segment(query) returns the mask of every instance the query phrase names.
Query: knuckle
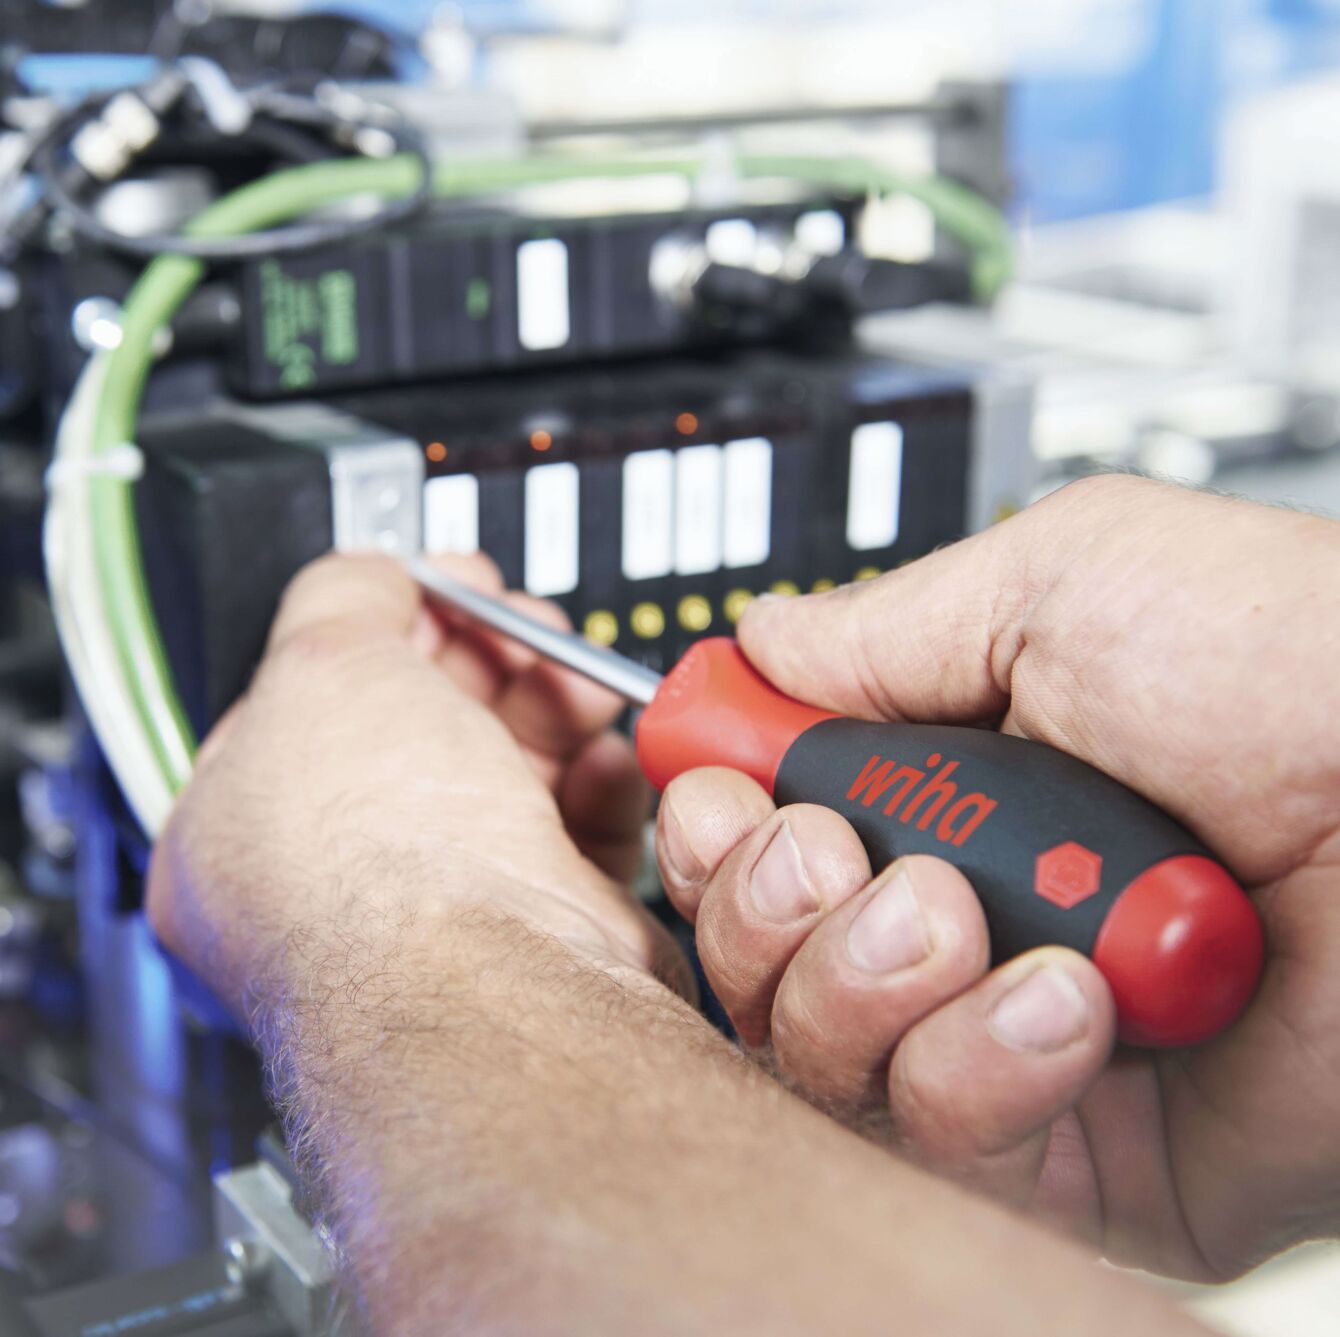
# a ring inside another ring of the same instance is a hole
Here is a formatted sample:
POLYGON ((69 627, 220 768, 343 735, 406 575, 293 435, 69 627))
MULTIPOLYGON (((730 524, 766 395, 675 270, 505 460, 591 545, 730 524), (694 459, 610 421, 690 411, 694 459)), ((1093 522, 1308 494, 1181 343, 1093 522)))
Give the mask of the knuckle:
POLYGON ((716 992, 724 1005, 746 991, 738 977, 740 973, 738 955, 716 909, 717 895, 715 886, 711 885, 702 905, 696 927, 696 942, 701 962, 716 992))
POLYGON ((1056 504, 1088 509, 1093 508, 1101 510, 1135 496, 1147 496, 1160 485, 1151 480, 1121 473, 1107 473, 1092 475, 1071 481, 1047 498, 1056 504))
POLYGON ((315 592, 324 588, 330 581, 343 575, 359 558, 355 556, 332 551, 324 554, 309 562, 293 575, 284 590, 281 606, 301 602, 315 592))
POLYGON ((775 812, 761 787, 737 773, 720 768, 699 768, 675 777, 662 793, 658 828, 667 849, 673 847, 682 881, 697 885, 758 834, 775 812))
POLYGON ((723 902, 732 895, 734 889, 722 887, 720 875, 711 882, 698 917, 696 928, 696 939, 703 968, 720 1000, 733 1014, 742 1008, 753 1004, 762 992, 770 988, 776 964, 758 946, 747 941, 735 916, 723 910, 723 902))
POLYGON ((833 1048, 834 1036, 816 994, 815 982, 808 971, 799 966, 787 972, 777 992, 773 1010, 773 1039, 778 1061, 784 1070, 797 1076, 813 1067, 815 1054, 825 1055, 833 1048))
POLYGON ((943 1166, 1004 1152, 1018 1139, 1014 1128, 989 1099, 966 1097, 961 1072, 954 1074, 912 1036, 895 1052, 888 1075, 888 1101, 896 1142, 928 1163, 943 1166))
POLYGON ((316 665, 328 664, 342 658, 347 649, 347 638, 338 624, 317 622, 298 628, 282 639, 269 656, 271 666, 279 672, 304 671, 316 665))
POLYGON ((408 576, 393 558, 384 553, 331 551, 319 556, 302 567, 289 581, 280 599, 280 615, 292 616, 295 610, 309 604, 319 607, 330 601, 334 592, 346 593, 350 586, 409 580, 408 576))
POLYGON ((297 718, 312 720, 314 712, 329 709, 337 702, 345 706, 356 694, 365 712, 397 702, 403 709, 404 661, 397 648, 360 639, 334 619, 295 628, 270 649, 260 667, 250 694, 266 702, 272 712, 278 701, 297 718))
POLYGON ((960 1103, 947 1096, 942 1084, 921 1065, 911 1061, 905 1048, 896 1051, 889 1070, 888 1087, 889 1108, 897 1140, 905 1147, 943 1155, 960 1146, 964 1142, 960 1103))

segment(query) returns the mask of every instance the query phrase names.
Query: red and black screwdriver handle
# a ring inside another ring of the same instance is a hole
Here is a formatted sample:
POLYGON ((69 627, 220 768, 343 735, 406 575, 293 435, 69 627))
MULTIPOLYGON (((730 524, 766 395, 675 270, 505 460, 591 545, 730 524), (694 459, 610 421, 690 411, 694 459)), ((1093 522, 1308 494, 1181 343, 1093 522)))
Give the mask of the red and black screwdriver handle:
POLYGON ((877 871, 899 856, 923 852, 947 859, 968 876, 985 910, 995 963, 1041 945, 1063 944, 1091 957, 1113 990, 1122 1042, 1153 1048, 1199 1044, 1227 1026, 1250 1001, 1261 971, 1264 948, 1261 921, 1245 892, 1210 852, 1167 814, 1102 772, 1051 747, 991 731, 951 726, 874 723, 843 718, 784 696, 760 676, 730 638, 699 641, 670 672, 637 724, 637 748, 643 771, 661 789, 680 773, 706 764, 731 767, 752 776, 782 805, 805 801, 832 808, 852 823, 877 871))

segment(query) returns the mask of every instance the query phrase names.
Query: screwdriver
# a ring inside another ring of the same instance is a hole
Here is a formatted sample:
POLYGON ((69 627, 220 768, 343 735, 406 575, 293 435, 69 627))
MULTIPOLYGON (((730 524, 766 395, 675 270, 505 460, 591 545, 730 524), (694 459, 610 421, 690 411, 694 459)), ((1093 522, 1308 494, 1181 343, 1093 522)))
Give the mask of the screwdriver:
POLYGON ((665 676, 573 633, 552 629, 440 573, 422 558, 410 558, 407 567, 428 595, 613 690, 642 708, 635 732, 640 768, 658 789, 691 768, 712 765, 734 768, 754 778, 780 806, 802 802, 828 806, 852 823, 877 872, 898 857, 916 853, 943 857, 967 875, 985 911, 994 964, 1047 943, 1071 947, 1092 959, 1113 990, 1122 1042, 1163 1049, 1207 1041, 1234 1020, 1254 994, 1264 960, 1263 930, 1253 904, 1232 876, 1193 835, 1152 803, 1081 760, 1043 744, 980 728, 851 720, 787 696, 765 681, 730 637, 699 640, 665 676))

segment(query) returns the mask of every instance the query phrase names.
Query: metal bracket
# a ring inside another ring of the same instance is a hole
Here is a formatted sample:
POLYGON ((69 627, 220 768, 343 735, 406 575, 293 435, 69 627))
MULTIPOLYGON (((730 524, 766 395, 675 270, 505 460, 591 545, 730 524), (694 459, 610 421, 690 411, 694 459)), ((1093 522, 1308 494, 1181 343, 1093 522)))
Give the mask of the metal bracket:
POLYGON ((365 1337, 365 1330, 348 1298, 340 1293, 335 1256, 325 1240, 295 1209, 291 1185, 270 1164, 260 1162, 214 1176, 215 1231, 228 1260, 230 1280, 266 1295, 300 1337, 365 1337))
POLYGON ((230 407, 229 415, 289 443, 320 451, 327 457, 331 482, 333 545, 339 551, 379 550, 403 557, 419 553, 422 543, 424 460, 418 443, 317 402, 303 401, 257 408, 230 407))

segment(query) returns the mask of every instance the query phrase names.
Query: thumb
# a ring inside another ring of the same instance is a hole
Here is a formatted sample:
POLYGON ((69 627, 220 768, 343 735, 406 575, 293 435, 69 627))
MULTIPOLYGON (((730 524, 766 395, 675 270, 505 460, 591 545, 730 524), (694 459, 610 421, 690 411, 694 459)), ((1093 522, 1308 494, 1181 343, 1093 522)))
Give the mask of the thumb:
MULTIPOLYGON (((804 598, 762 597, 748 606, 737 630, 741 647, 760 672, 782 690, 805 701, 860 718, 967 723, 998 722, 1010 704, 1012 676, 1029 639, 1030 621, 1045 597, 1068 578, 1075 596, 1063 613, 1067 627, 1112 622, 1105 599, 1130 582, 1129 557, 1195 519, 1219 522, 1221 503, 1145 479, 1107 475, 1070 484, 996 526, 875 579, 804 598)), ((1076 703, 1063 690, 1056 701, 1055 745, 1069 743, 1076 703)))
POLYGON ((1293 775, 1282 770, 1283 738, 1324 736, 1328 692, 1300 674, 1326 657, 1282 651, 1300 683, 1292 694, 1245 682, 1246 666, 1275 644, 1304 645, 1299 628, 1313 626, 1335 558, 1331 530, 1261 507, 1122 475, 1071 484, 987 531, 871 581, 806 598, 760 599, 748 606, 737 630, 742 650, 765 677, 790 696, 855 718, 992 725, 1078 756, 1169 811, 1255 881, 1276 875, 1333 829, 1330 785, 1308 761, 1293 775), (1232 736, 1234 764, 1226 780, 1223 738, 1232 736))
POLYGON ((1029 513, 869 581, 803 597, 762 596, 749 604, 736 630, 742 650, 763 675, 787 694, 848 716, 871 719, 966 722, 999 718, 1008 704, 1009 673, 1019 645, 1032 579, 1024 569, 1037 567, 1029 552, 1029 513))

